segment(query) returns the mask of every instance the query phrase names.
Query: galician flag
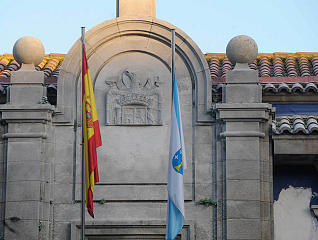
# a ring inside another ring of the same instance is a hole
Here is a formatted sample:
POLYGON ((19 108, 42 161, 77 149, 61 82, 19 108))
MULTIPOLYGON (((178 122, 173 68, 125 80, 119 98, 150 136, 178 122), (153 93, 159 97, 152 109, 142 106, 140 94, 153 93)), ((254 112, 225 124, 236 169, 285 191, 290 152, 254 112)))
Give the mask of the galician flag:
POLYGON ((169 160, 168 171, 168 199, 167 222, 167 229, 166 240, 173 240, 181 230, 183 226, 184 220, 184 196, 183 175, 183 171, 186 167, 186 158, 184 144, 181 116, 179 101, 178 88, 177 83, 176 74, 174 74, 173 85, 172 98, 171 121, 170 144, 169 160))
POLYGON ((94 218, 93 205, 93 188, 95 183, 99 182, 99 177, 98 173, 96 148, 102 145, 97 113, 95 100, 92 83, 88 66, 86 55, 85 45, 83 43, 82 76, 82 95, 83 117, 83 133, 84 147, 85 169, 85 179, 86 199, 86 203, 87 209, 90 215, 94 218))

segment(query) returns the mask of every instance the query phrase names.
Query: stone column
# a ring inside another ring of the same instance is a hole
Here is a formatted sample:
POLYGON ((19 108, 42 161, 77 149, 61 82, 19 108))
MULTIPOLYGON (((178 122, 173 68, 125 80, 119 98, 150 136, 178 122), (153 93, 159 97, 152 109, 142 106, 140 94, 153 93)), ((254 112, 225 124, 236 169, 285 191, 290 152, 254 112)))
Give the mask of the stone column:
POLYGON ((225 131, 221 133, 221 137, 225 137, 225 178, 226 190, 225 211, 224 215, 226 219, 226 240, 248 239, 253 240, 271 240, 273 231, 272 226, 272 171, 270 151, 269 132, 269 126, 271 119, 271 105, 262 103, 262 96, 261 87, 258 81, 258 71, 249 69, 248 63, 253 61, 257 56, 257 46, 254 40, 246 36, 237 36, 230 41, 227 47, 227 55, 233 64, 236 64, 234 70, 227 72, 225 94, 224 93, 225 102, 216 106, 218 119, 224 122, 225 126, 225 131))
POLYGON ((45 98, 44 76, 43 72, 39 72, 34 69, 34 65, 38 64, 42 61, 44 54, 44 49, 42 43, 37 39, 33 37, 23 37, 16 42, 13 50, 15 59, 22 65, 20 70, 12 73, 11 79, 10 96, 10 103, 0 106, 0 111, 2 111, 2 117, 7 123, 7 132, 2 137, 7 141, 6 158, 7 168, 5 210, 5 239, 15 240, 36 239, 49 239, 49 230, 51 210, 50 204, 51 184, 51 159, 53 155, 52 132, 51 122, 53 109, 51 105, 46 103, 45 98))

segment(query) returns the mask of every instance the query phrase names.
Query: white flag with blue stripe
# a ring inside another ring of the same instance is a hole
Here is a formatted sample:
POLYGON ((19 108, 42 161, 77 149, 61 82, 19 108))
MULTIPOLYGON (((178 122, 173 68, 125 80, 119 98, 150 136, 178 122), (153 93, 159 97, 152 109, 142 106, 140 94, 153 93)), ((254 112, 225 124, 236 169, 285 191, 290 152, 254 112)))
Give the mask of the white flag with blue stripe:
POLYGON ((178 234, 181 230, 183 226, 184 220, 184 196, 183 175, 183 171, 186 167, 186 158, 184 144, 181 116, 177 83, 176 74, 174 74, 174 80, 172 98, 171 120, 170 145, 169 159, 168 172, 168 200, 167 223, 167 231, 166 240, 173 240, 178 234))

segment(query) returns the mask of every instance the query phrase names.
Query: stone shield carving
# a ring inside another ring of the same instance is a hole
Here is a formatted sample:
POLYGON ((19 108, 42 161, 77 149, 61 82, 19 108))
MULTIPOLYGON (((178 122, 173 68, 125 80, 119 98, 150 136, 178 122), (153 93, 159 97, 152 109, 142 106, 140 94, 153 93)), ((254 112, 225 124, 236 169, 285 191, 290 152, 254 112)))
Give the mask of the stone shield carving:
POLYGON ((161 109, 159 85, 160 84, 158 76, 146 77, 142 77, 146 74, 140 74, 137 72, 130 71, 126 68, 120 75, 117 81, 104 81, 108 87, 106 93, 106 125, 161 125, 161 109))

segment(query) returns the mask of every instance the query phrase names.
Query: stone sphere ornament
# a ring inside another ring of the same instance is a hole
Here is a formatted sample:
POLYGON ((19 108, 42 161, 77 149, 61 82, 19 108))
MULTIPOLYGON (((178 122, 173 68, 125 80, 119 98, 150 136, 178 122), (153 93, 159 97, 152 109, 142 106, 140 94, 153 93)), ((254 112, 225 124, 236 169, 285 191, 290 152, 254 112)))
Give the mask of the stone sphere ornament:
POLYGON ((20 65, 23 64, 32 64, 35 66, 41 63, 44 57, 45 52, 44 47, 42 43, 38 38, 31 36, 25 36, 17 40, 13 48, 13 54, 14 58, 20 65))
POLYGON ((258 52, 258 47, 255 41, 255 40, 248 36, 244 35, 238 35, 230 40, 227 46, 226 50, 226 54, 229 59, 234 65, 237 63, 251 63, 257 58, 258 52))

